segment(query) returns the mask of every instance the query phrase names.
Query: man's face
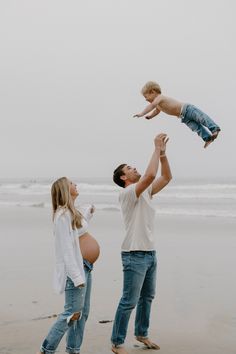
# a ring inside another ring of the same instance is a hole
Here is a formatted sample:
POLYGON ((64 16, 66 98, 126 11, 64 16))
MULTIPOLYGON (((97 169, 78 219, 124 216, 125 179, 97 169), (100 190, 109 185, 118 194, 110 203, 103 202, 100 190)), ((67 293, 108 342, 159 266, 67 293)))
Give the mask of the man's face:
POLYGON ((128 181, 134 183, 138 182, 141 176, 139 172, 134 168, 128 165, 127 165, 123 167, 124 176, 121 176, 122 179, 124 179, 124 181, 128 181))

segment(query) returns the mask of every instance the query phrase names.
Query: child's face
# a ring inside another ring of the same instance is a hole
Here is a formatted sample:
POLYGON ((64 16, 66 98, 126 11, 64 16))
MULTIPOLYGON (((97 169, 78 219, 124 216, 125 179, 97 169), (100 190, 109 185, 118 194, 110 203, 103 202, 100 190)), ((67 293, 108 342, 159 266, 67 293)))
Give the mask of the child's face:
POLYGON ((147 101, 151 103, 152 103, 155 98, 156 98, 157 94, 155 91, 151 91, 149 92, 144 94, 144 97, 146 100, 147 101))

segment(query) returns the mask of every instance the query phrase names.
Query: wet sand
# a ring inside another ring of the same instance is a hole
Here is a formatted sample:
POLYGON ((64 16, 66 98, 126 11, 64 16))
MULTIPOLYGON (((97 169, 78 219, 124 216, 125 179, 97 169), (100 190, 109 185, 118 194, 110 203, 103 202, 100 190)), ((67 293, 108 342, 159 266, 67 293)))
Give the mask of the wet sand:
MULTIPOLYGON (((235 302, 236 294, 235 274, 236 264, 236 220, 227 218, 181 217, 157 216, 156 226, 158 261, 157 295, 153 304, 150 331, 150 337, 158 342, 164 354, 223 354, 236 354, 236 306, 235 302)), ((22 208, 1 208, 0 213, 0 268, 1 290, 0 315, 0 354, 31 354, 37 351, 51 324, 55 321, 55 316, 63 310, 63 297, 53 293, 51 282, 53 267, 53 240, 50 210, 41 208, 22 208)), ((120 259, 120 247, 124 234, 122 221, 119 212, 103 212, 96 213, 91 223, 90 231, 101 245, 101 255, 95 266, 93 273, 93 287, 90 316, 88 320, 81 354, 110 354, 110 339, 112 322, 100 323, 98 321, 112 321, 121 294, 122 282, 122 271, 120 259)), ((143 353, 143 347, 133 339, 133 313, 130 322, 126 344, 128 352, 133 353, 143 353)), ((58 349, 59 353, 65 353, 65 343, 63 339, 58 349)))

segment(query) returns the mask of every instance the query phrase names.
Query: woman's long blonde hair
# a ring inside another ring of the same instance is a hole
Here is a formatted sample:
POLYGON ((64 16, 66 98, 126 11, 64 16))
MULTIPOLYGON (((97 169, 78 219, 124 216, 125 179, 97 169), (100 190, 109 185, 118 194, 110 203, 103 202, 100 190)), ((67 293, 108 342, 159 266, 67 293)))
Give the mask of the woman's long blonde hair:
POLYGON ((63 208, 70 211, 72 219, 72 227, 73 229, 80 228, 82 225, 81 220, 82 222, 82 216, 76 208, 75 208, 73 199, 72 198, 70 192, 70 185, 69 181, 66 177, 62 177, 57 180, 52 184, 51 191, 52 204, 53 212, 53 220, 56 212, 59 208, 63 208))

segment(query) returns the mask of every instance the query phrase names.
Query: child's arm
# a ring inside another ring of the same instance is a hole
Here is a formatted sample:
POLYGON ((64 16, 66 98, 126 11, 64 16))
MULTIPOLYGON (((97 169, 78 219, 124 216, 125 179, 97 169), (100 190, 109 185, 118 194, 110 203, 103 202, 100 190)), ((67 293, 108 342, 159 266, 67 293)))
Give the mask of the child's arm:
MULTIPOLYGON (((134 117, 141 117, 154 110, 154 108, 156 112, 159 112, 154 115, 156 115, 160 113, 159 107, 158 109, 157 107, 159 102, 161 98, 161 95, 159 95, 153 100, 154 101, 150 103, 141 113, 134 115, 134 117)), ((153 118, 154 116, 153 117, 151 113, 151 118, 153 118)), ((146 118, 149 119, 150 119, 150 118, 146 118)))
POLYGON ((150 119, 151 119, 157 115, 161 112, 158 108, 156 108, 151 112, 152 113, 146 116, 144 117, 149 120, 150 119))
POLYGON ((144 112, 139 113, 134 115, 133 117, 138 117, 138 118, 143 116, 148 113, 152 111, 156 108, 156 104, 155 106, 154 102, 150 103, 143 111, 144 112))

